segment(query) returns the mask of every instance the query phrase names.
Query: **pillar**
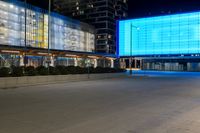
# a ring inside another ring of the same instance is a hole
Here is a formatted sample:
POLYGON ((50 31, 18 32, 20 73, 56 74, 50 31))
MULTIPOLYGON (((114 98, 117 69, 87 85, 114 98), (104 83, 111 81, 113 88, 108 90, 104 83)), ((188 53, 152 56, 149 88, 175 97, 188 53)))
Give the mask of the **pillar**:
POLYGON ((54 67, 54 57, 52 55, 50 58, 50 64, 49 65, 53 67, 54 67))
POLYGON ((24 66, 24 56, 20 55, 19 64, 19 66, 24 66))
POLYGON ((134 68, 137 68, 137 59, 133 60, 135 61, 135 64, 134 68))
POLYGON ((76 58, 74 58, 74 66, 78 66, 78 59, 76 58))
POLYGON ((66 66, 69 66, 69 58, 66 58, 67 63, 66 66))
POLYGON ((114 61, 115 60, 111 59, 111 68, 114 68, 114 61))
POLYGON ((94 59, 94 68, 96 68, 98 66, 97 61, 97 59, 94 59))
POLYGON ((106 65, 106 58, 103 58, 103 66, 105 69, 106 65))
POLYGON ((144 63, 142 59, 140 61, 140 68, 142 71, 144 63))
POLYGON ((132 69, 132 57, 130 57, 129 60, 129 69, 132 69))

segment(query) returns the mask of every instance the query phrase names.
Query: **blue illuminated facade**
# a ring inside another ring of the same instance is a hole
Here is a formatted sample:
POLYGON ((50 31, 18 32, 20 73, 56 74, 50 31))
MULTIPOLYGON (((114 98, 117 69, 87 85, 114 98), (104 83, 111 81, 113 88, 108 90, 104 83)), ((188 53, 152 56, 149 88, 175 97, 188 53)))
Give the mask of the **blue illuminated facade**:
POLYGON ((141 56, 164 55, 177 55, 200 54, 200 12, 195 12, 193 13, 189 13, 173 15, 154 17, 128 20, 118 21, 118 55, 122 57, 125 56, 141 56))

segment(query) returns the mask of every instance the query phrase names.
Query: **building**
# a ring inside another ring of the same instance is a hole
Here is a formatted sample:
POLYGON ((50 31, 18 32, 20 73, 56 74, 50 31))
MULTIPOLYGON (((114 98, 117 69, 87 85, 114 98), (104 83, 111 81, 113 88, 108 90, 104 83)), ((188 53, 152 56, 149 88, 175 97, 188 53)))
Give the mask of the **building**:
POLYGON ((100 53, 105 53, 116 54, 116 20, 118 19, 122 19, 127 17, 127 12, 128 8, 127 4, 127 0, 54 0, 54 4, 55 10, 56 11, 63 14, 80 20, 93 25, 96 29, 96 51, 100 53))
POLYGON ((5 66, 12 66, 10 65, 22 66, 26 65, 27 66, 31 65, 33 66, 46 65, 50 64, 51 66, 58 65, 66 65, 85 66, 85 60, 88 59, 92 61, 92 66, 96 67, 98 64, 98 58, 104 58, 103 55, 97 55, 94 53, 95 47, 95 31, 94 27, 76 20, 55 13, 51 12, 50 16, 47 11, 43 9, 21 2, 14 0, 6 0, 4 1, 0 0, 0 67, 5 66))
POLYGON ((195 12, 191 13, 187 13, 171 15, 143 18, 128 20, 118 21, 118 56, 122 58, 121 63, 122 67, 152 70, 183 71, 200 71, 200 12, 195 12), (134 60, 130 59, 134 57, 134 60))

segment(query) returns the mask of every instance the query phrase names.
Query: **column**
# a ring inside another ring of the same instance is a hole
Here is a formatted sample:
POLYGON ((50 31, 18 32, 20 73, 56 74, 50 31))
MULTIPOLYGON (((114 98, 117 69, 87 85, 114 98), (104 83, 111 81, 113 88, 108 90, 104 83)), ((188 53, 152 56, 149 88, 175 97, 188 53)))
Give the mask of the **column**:
POLYGON ((142 59, 140 61, 140 68, 142 71, 144 63, 142 59))
POLYGON ((97 59, 94 59, 94 68, 96 68, 98 66, 97 61, 97 59))
POLYGON ((132 57, 130 57, 129 60, 129 69, 132 69, 132 64, 133 60, 132 62, 132 57))
POLYGON ((54 67, 54 57, 52 55, 50 58, 50 64, 49 65, 53 67, 54 67))
POLYGON ((76 58, 74 58, 74 66, 78 66, 78 59, 76 58))
POLYGON ((20 55, 20 62, 19 60, 20 64, 18 65, 23 66, 24 66, 24 56, 20 55))
POLYGON ((135 61, 135 65, 134 68, 137 69, 137 59, 133 60, 135 61))
POLYGON ((103 58, 103 66, 105 69, 106 65, 106 58, 103 58))
POLYGON ((114 61, 115 60, 111 59, 111 68, 114 68, 114 61))
POLYGON ((65 66, 69 66, 69 58, 66 58, 67 62, 67 65, 65 66))

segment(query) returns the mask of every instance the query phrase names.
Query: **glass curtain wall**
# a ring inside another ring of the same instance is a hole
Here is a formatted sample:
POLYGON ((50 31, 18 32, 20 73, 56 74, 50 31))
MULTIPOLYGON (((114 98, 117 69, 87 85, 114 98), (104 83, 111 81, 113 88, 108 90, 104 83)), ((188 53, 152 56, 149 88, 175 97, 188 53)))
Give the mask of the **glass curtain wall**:
POLYGON ((162 55, 169 55, 196 54, 200 54, 200 12, 195 12, 189 13, 180 14, 155 17, 136 19, 121 21, 120 20, 118 24, 119 44, 119 48, 118 52, 120 56, 129 56, 162 55))
POLYGON ((24 44, 23 40, 22 40, 24 36, 24 32, 23 28, 25 12, 24 8, 15 5, 11 3, 12 4, 2 1, 0 1, 0 44, 3 45, 9 45, 24 46, 24 44))
MULTIPOLYGON (((26 16, 27 22, 25 23, 27 23, 26 27, 27 33, 26 32, 27 39, 26 41, 27 47, 45 48, 48 48, 48 15, 44 14, 45 13, 44 10, 28 5, 29 6, 27 10, 27 18, 26 16)), ((23 30, 25 30, 24 28, 23 30)))
MULTIPOLYGON (((26 17, 25 16, 25 6, 23 2, 13 0, 9 1, 4 1, 0 0, 0 45, 3 45, 25 46, 25 17, 26 19, 26 47, 42 48, 47 49, 48 47, 48 11, 27 4, 26 17)), ((92 30, 85 31, 81 29, 82 24, 78 21, 73 20, 69 18, 53 13, 51 15, 50 29, 51 27, 50 38, 51 36, 50 43, 50 49, 63 50, 77 51, 88 52, 93 52, 95 45, 95 36, 93 32, 88 32, 92 30)))
POLYGON ((75 21, 70 19, 66 17, 61 16, 57 14, 53 13, 51 16, 51 28, 52 26, 51 33, 51 49, 57 49, 64 50, 89 52, 93 52, 94 50, 94 34, 81 30, 81 25, 79 21, 75 21))
MULTIPOLYGON (((0 43, 3 45, 7 45, 24 46, 25 44, 25 7, 23 3, 19 2, 13 1, 10 3, 4 1, 0 1, 0 43)), ((47 40, 48 36, 48 15, 44 15, 45 11, 41 9, 34 7, 30 5, 27 5, 27 11, 26 22, 27 20, 26 31, 27 29, 26 36, 27 36, 26 41, 27 47, 47 48, 48 46, 47 40)))

